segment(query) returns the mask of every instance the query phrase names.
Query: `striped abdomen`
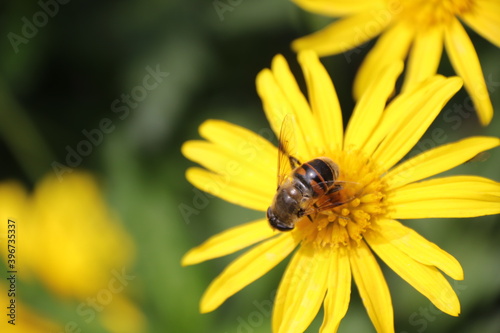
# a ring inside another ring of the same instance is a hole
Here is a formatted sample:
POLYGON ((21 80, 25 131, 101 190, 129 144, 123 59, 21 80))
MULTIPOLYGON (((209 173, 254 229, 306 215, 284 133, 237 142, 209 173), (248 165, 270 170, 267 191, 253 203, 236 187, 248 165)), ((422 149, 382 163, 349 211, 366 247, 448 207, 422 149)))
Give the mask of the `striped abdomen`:
POLYGON ((293 171, 293 177, 295 180, 295 186, 304 194, 309 194, 312 198, 316 198, 325 194, 334 186, 334 182, 339 175, 338 167, 330 158, 324 157, 320 157, 302 164, 293 171))

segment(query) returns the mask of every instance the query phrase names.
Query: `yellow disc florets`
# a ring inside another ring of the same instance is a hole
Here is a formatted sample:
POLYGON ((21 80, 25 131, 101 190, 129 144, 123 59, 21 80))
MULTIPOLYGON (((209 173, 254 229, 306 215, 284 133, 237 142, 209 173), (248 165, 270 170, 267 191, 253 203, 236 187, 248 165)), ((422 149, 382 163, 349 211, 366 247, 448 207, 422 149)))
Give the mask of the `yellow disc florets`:
POLYGON ((402 0, 400 9, 400 15, 401 19, 407 22, 410 22, 421 30, 439 24, 447 24, 451 18, 455 17, 470 11, 473 5, 473 0, 402 0))

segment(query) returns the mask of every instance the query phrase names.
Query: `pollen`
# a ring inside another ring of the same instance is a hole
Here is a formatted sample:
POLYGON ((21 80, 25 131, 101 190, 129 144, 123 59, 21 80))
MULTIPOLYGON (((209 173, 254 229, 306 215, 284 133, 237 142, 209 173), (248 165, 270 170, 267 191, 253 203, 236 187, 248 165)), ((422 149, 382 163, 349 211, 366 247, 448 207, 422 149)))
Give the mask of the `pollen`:
POLYGON ((338 200, 341 204, 331 209, 314 214, 308 218, 301 219, 297 224, 294 233, 305 244, 309 243, 316 247, 344 247, 358 244, 363 238, 363 234, 371 228, 373 221, 386 213, 385 195, 384 190, 386 186, 382 179, 383 171, 371 160, 358 151, 350 151, 348 152, 337 152, 332 154, 331 158, 339 165, 340 173, 338 180, 342 187, 338 200))
POLYGON ((430 27, 441 24, 447 24, 452 18, 468 12, 472 10, 474 0, 407 0, 402 2, 401 10, 399 14, 401 19, 412 24, 421 29, 430 27))

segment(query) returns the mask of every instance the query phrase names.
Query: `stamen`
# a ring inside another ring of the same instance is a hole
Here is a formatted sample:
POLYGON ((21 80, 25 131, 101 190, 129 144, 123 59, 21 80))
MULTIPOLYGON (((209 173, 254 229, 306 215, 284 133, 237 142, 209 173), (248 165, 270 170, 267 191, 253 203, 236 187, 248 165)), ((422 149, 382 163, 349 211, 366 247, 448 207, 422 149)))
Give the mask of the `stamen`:
POLYGON ((362 201, 358 198, 356 198, 352 200, 350 204, 351 207, 355 208, 359 206, 361 202, 362 201))
POLYGON ((371 193, 363 196, 362 198, 361 196, 361 202, 364 203, 369 203, 382 201, 380 200, 383 199, 384 195, 383 194, 379 192, 374 192, 376 193, 371 193))

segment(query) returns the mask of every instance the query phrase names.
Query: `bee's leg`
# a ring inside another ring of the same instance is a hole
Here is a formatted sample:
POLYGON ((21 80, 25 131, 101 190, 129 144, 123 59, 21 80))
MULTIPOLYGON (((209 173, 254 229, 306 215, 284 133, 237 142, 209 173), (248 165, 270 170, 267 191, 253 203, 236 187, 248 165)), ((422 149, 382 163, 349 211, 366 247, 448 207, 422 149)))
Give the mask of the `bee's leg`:
POLYGON ((313 220, 312 215, 315 214, 314 218, 315 217, 317 216, 317 205, 315 204, 311 205, 308 209, 300 209, 297 215, 299 218, 305 216, 312 222, 313 222, 313 220))
MULTIPOLYGON (((318 207, 317 203, 315 203, 311 206, 314 207, 314 211, 315 217, 316 218, 318 214, 318 207)), ((311 214, 307 215, 307 216, 312 223, 313 221, 313 220, 311 216, 313 214, 311 214)))
POLYGON ((299 218, 305 215, 312 223, 313 221, 313 220, 311 216, 313 214, 305 214, 307 213, 303 210, 300 210, 297 215, 298 215, 299 218))
POLYGON ((306 214, 308 213, 303 209, 302 208, 298 211, 297 215, 299 218, 303 217, 305 215, 311 222, 313 221, 310 214, 306 214))

